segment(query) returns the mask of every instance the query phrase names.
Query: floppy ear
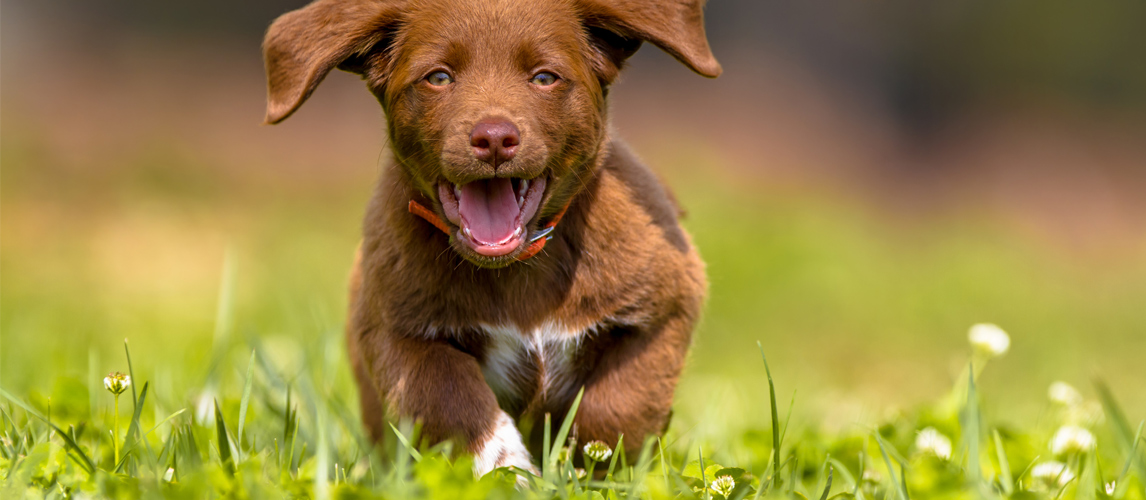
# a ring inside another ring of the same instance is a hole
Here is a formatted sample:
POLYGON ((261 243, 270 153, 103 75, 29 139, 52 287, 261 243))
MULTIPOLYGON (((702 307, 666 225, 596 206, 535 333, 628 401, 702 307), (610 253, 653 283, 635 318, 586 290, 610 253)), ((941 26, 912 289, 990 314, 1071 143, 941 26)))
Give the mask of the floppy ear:
POLYGON ((605 58, 606 67, 599 68, 607 81, 612 81, 625 59, 635 53, 642 41, 651 42, 667 52, 698 74, 712 78, 719 76, 723 70, 711 52, 705 34, 703 12, 704 0, 579 0, 583 17, 594 45, 605 58))
POLYGON ((285 14, 272 23, 264 39, 263 50, 268 86, 266 124, 280 123, 298 109, 331 70, 338 67, 354 72, 362 72, 355 62, 385 40, 387 29, 397 22, 402 0, 318 0, 302 8, 285 14))

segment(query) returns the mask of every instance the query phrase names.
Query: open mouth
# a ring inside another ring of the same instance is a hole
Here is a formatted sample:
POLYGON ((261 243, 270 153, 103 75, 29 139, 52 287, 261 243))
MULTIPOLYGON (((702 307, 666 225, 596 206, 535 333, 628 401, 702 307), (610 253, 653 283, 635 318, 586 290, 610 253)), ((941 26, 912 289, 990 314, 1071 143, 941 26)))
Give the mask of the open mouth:
POLYGON ((543 176, 533 179, 507 178, 493 178, 474 181, 461 185, 445 182, 438 184, 439 196, 444 213, 449 222, 458 227, 457 239, 473 249, 477 254, 487 257, 499 257, 507 255, 522 247, 528 238, 526 226, 537 213, 547 183, 543 176))

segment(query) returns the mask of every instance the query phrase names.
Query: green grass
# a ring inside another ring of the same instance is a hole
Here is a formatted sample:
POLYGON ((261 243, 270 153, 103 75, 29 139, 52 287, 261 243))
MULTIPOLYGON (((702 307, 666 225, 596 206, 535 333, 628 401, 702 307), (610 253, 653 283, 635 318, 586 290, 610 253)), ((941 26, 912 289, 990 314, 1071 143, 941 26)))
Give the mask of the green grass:
MULTIPOLYGON (((449 444, 416 449, 417 438, 405 422, 395 427, 389 449, 373 449, 360 428, 344 375, 340 350, 328 342, 290 346, 303 361, 300 369, 288 369, 254 337, 213 347, 222 360, 211 366, 235 376, 193 375, 214 382, 193 401, 182 401, 137 374, 122 398, 128 401, 118 418, 111 410, 115 397, 97 381, 65 380, 47 397, 30 400, 3 391, 0 461, 4 497, 193 498, 215 497, 382 498, 833 498, 879 499, 940 498, 1085 498, 1142 499, 1146 464, 1141 422, 1131 423, 1105 389, 1103 412, 1088 411, 1094 400, 1054 406, 1038 425, 1018 427, 988 421, 980 410, 980 394, 972 373, 993 376, 987 356, 975 356, 979 368, 966 371, 969 378, 929 404, 835 433, 816 432, 807 426, 797 434, 777 415, 775 385, 758 380, 751 389, 774 410, 754 416, 757 428, 699 440, 686 428, 674 426, 662 440, 649 439, 637 457, 613 453, 603 478, 591 479, 568 460, 584 443, 568 443, 568 419, 552 435, 553 448, 542 457, 542 476, 504 469, 475 479, 468 457, 451 458, 449 444), (1055 428, 1075 423, 1096 433, 1098 445, 1053 454, 1047 445, 1055 428), (922 445, 915 440, 925 427, 942 435, 948 447, 922 445), (1051 477, 1037 467, 1054 459, 1067 464, 1051 477), (122 459, 116 461, 112 435, 121 436, 122 459), (527 478, 528 487, 517 488, 515 473, 527 478), (232 362, 249 350, 246 363, 232 362), (714 490, 718 478, 726 489, 714 490)), ((128 343, 121 365, 132 372, 128 343)))
POLYGON ((661 444, 636 457, 615 453, 596 467, 611 471, 609 479, 587 482, 570 471, 559 422, 551 422, 554 438, 542 476, 520 491, 508 470, 475 481, 467 458, 448 459, 441 449, 421 449, 411 427, 395 421, 396 432, 410 437, 373 452, 359 424, 355 386, 347 367, 341 333, 347 273, 373 171, 319 186, 305 178, 211 172, 192 156, 166 166, 169 154, 151 144, 138 164, 103 173, 97 168, 67 170, 53 154, 6 134, 0 192, 0 389, 0 497, 312 497, 352 496, 395 498, 649 497, 720 498, 708 487, 725 474, 734 480, 733 498, 1025 498, 1144 499, 1146 386, 1141 353, 1146 351, 1146 254, 1075 255, 992 214, 966 210, 906 218, 846 197, 767 185, 722 168, 720 155, 647 146, 689 213, 685 223, 709 265, 710 298, 676 397, 674 422, 661 444), (966 329, 981 320, 1001 324, 1014 344, 1006 356, 970 366, 966 329), (1050 439, 1067 421, 1079 421, 1098 438, 1093 451, 1052 457, 1050 439), (1046 402, 1046 387, 1054 380, 1068 380, 1090 396, 1074 410, 1046 402), (923 453, 914 446, 917 434, 930 427, 953 443, 950 460, 923 453), (134 386, 120 397, 119 426, 102 379, 110 371, 131 372, 134 386), (1060 489, 1034 479, 1039 462, 1064 461, 1074 479, 1060 489), (126 459, 117 462, 112 439, 116 429, 126 459))

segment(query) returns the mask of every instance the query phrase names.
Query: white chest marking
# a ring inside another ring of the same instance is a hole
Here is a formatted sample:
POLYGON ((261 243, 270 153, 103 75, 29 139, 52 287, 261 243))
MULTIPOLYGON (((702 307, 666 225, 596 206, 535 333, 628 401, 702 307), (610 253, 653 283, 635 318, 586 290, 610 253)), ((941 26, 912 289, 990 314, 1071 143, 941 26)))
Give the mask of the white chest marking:
POLYGON ((481 325, 482 329, 489 334, 489 343, 486 348, 482 370, 487 383, 499 395, 516 396, 529 381, 524 380, 529 368, 535 363, 541 379, 540 395, 559 394, 569 389, 573 382, 571 362, 583 339, 593 331, 592 327, 580 330, 570 329, 557 322, 547 321, 532 331, 523 332, 513 325, 494 326, 481 325))

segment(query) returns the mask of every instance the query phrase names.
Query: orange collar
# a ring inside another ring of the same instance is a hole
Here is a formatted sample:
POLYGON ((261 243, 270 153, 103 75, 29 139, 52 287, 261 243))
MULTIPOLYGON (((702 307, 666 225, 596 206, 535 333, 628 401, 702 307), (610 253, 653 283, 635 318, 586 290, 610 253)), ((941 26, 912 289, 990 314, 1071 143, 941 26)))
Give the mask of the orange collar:
MULTIPOLYGON (((542 250, 549 239, 552 238, 552 233, 555 227, 560 221, 568 208, 568 204, 562 208, 544 228, 531 237, 530 243, 526 250, 515 259, 518 261, 522 261, 534 256, 542 250)), ((448 235, 449 237, 450 233, 448 225, 444 222, 432 211, 419 203, 415 200, 411 199, 408 205, 409 212, 424 219, 448 235)))

